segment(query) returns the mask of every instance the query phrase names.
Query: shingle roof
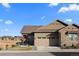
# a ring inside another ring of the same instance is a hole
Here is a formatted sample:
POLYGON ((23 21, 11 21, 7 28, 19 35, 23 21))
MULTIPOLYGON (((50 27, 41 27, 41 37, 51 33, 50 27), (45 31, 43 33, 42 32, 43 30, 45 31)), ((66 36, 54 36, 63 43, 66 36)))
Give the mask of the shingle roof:
POLYGON ((75 24, 71 24, 74 26, 78 28, 79 28, 79 25, 75 24))
POLYGON ((59 20, 57 20, 51 23, 46 26, 28 26, 28 25, 23 27, 21 31, 21 33, 25 33, 38 32, 54 32, 58 30, 63 27, 67 26, 69 24, 66 24, 63 22, 59 20), (54 28, 56 27, 52 25, 57 22, 58 23, 62 24, 60 25, 58 24, 56 28, 54 28))
POLYGON ((67 26, 69 25, 59 20, 57 20, 51 23, 46 26, 41 27, 36 30, 36 32, 55 32, 60 29, 66 26, 67 26), (55 26, 54 25, 56 22, 61 23, 55 26), (61 24, 61 25, 60 26, 60 24, 61 24))
POLYGON ((21 33, 29 33, 33 32, 38 28, 42 26, 36 26, 26 25, 24 26, 23 27, 21 31, 21 33))
POLYGON ((38 29, 34 32, 56 32, 58 30, 56 29, 42 29, 38 30, 38 29))

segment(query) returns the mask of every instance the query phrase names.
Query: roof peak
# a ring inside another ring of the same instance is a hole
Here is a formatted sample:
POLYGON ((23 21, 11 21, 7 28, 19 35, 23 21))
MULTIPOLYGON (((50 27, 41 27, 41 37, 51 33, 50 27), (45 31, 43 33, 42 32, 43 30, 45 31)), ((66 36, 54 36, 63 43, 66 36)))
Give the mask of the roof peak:
POLYGON ((49 25, 54 23, 55 22, 59 22, 64 25, 67 26, 68 26, 68 24, 58 19, 55 20, 51 23, 49 25))

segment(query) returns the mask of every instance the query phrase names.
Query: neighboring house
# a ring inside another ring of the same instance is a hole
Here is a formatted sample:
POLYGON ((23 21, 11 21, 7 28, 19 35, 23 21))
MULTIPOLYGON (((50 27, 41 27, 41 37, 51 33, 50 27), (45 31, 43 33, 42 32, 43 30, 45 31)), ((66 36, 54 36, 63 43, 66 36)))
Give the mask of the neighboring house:
POLYGON ((76 45, 79 44, 79 26, 75 24, 71 24, 69 25, 59 20, 57 20, 51 23, 46 26, 24 26, 21 31, 22 34, 26 40, 27 44, 29 44, 37 46, 72 46, 72 44, 76 45), (30 43, 28 43, 29 40, 30 43))
POLYGON ((20 41, 24 39, 24 38, 20 36, 14 36, 16 37, 8 36, 3 36, 1 37, 0 38, 0 48, 6 49, 6 47, 9 48, 15 45, 18 45, 16 44, 23 41, 20 41))

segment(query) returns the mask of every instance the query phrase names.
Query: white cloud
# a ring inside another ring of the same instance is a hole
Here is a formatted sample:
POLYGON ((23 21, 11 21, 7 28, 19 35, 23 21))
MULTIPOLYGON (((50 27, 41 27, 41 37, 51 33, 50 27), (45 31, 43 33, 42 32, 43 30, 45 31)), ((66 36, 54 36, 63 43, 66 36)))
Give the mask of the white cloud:
POLYGON ((66 19, 66 22, 72 22, 72 19, 66 19))
POLYGON ((50 7, 57 6, 59 4, 57 3, 50 3, 48 6, 50 7))
POLYGON ((69 10, 67 7, 64 7, 60 8, 61 9, 57 12, 63 12, 63 13, 69 10))
POLYGON ((9 20, 5 21, 5 24, 13 24, 13 21, 9 20))
POLYGON ((61 13, 59 12, 64 12, 62 13, 69 11, 79 11, 79 5, 75 4, 71 4, 67 7, 61 7, 58 12, 61 13))
POLYGON ((7 8, 10 8, 10 4, 8 3, 1 3, 1 5, 7 8))
POLYGON ((42 16, 41 18, 42 20, 46 18, 46 16, 42 16))

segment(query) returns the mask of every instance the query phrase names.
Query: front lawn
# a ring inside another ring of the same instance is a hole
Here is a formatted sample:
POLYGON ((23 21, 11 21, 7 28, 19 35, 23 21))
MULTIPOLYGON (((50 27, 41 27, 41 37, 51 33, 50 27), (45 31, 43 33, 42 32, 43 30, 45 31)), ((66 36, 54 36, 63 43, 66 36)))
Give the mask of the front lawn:
POLYGON ((22 47, 20 46, 16 46, 8 49, 11 50, 19 50, 17 51, 22 50, 20 51, 32 50, 32 46, 26 46, 22 47))

